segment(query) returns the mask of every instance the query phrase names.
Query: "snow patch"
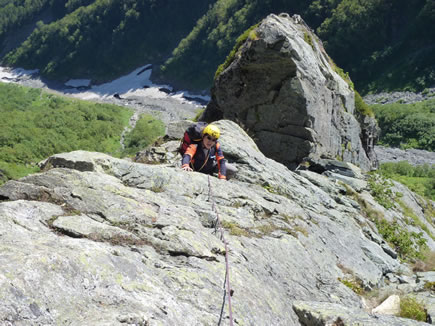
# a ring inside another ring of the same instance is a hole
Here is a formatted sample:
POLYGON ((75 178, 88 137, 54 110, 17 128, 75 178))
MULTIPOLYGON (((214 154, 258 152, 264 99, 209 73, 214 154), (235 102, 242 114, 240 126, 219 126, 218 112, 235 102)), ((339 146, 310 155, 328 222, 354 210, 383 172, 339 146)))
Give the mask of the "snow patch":
MULTIPOLYGON (((150 79, 152 71, 152 64, 147 64, 136 69, 126 75, 107 83, 99 85, 92 85, 90 79, 71 79, 64 84, 66 88, 54 89, 77 98, 88 100, 102 100, 116 96, 119 99, 131 97, 144 97, 156 99, 173 98, 182 103, 187 102, 200 106, 206 104, 210 100, 210 96, 197 95, 184 91, 173 92, 173 88, 169 85, 161 85, 153 84, 150 79)), ((42 88, 50 88, 38 77, 39 70, 25 70, 20 68, 12 69, 4 67, 0 67, 0 81, 5 82, 12 82, 27 85, 24 81, 37 81, 42 88)))
POLYGON ((0 80, 3 82, 10 83, 8 82, 13 82, 17 79, 24 78, 32 78, 33 75, 39 73, 39 69, 30 70, 26 70, 21 68, 17 68, 13 69, 5 67, 0 67, 0 80))
POLYGON ((82 87, 89 87, 91 83, 91 80, 89 79, 71 79, 65 83, 65 86, 73 87, 77 88, 82 87))

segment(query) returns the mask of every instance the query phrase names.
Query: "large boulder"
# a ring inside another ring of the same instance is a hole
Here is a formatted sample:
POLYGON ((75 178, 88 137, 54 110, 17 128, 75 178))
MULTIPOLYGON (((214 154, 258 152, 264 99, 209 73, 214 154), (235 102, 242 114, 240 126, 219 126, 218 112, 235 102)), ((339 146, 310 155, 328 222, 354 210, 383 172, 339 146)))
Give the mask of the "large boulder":
MULTIPOLYGON (((252 135, 259 148, 265 155, 293 168, 305 160, 315 161, 321 158, 338 159, 358 165, 364 170, 371 169, 375 156, 372 152, 373 139, 364 139, 377 134, 372 130, 363 132, 359 123, 355 117, 355 95, 351 85, 337 74, 338 69, 326 53, 321 42, 298 15, 291 17, 286 14, 268 16, 260 25, 251 32, 243 45, 238 49, 232 62, 216 79, 212 91, 212 98, 201 118, 207 121, 226 119, 235 121, 252 135)), ((365 126, 370 128, 377 125, 366 121, 365 126)))

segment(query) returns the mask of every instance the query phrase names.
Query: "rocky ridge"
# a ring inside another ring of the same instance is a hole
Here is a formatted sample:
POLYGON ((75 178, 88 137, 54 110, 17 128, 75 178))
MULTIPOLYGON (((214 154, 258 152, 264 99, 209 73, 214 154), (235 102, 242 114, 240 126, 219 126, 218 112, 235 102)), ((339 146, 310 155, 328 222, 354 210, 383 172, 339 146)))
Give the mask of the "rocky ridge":
POLYGON ((375 120, 366 115, 362 124, 356 119, 355 95, 351 85, 341 77, 332 61, 326 53, 321 42, 318 38, 298 15, 291 17, 287 14, 267 16, 251 33, 237 51, 232 62, 228 66, 215 80, 211 93, 211 100, 201 118, 206 121, 229 119, 241 125, 255 140, 260 149, 265 155, 278 161, 293 169, 304 161, 317 161, 321 159, 338 159, 355 164, 367 171, 376 166, 376 158, 372 148, 378 132, 375 120))
POLYGON ((412 165, 422 165, 426 164, 431 165, 435 164, 435 152, 431 152, 423 150, 414 149, 410 149, 404 150, 397 148, 393 148, 381 146, 375 146, 375 152, 379 163, 389 163, 387 162, 397 163, 402 161, 406 161, 412 165))
MULTIPOLYGON (((399 206, 386 211, 368 192, 367 183, 360 171, 349 163, 339 162, 324 175, 308 171, 292 172, 283 165, 265 157, 250 137, 233 122, 223 120, 217 123, 222 131, 221 143, 228 159, 237 165, 239 172, 235 180, 226 181, 200 174, 180 171, 177 156, 171 151, 184 128, 183 123, 172 123, 168 129, 168 143, 148 151, 149 165, 115 158, 105 154, 80 151, 55 155, 43 163, 44 172, 8 182, 0 188, 0 313, 0 324, 5 325, 212 325, 218 322, 223 300, 224 264, 224 246, 215 232, 216 214, 211 205, 210 186, 229 242, 230 275, 235 323, 239 325, 331 325, 332 320, 348 326, 364 320, 369 325, 419 325, 423 323, 391 316, 372 314, 366 301, 344 284, 343 279, 357 284, 366 291, 381 288, 390 293, 413 293, 425 298, 429 312, 433 306, 426 284, 435 281, 433 273, 414 274, 409 267, 398 259, 398 253, 381 238, 375 225, 368 217, 367 207, 391 221, 396 219, 405 230, 422 232, 430 249, 435 250, 433 221, 428 220, 428 203, 397 183, 393 190, 402 192, 402 199, 419 220, 420 224, 406 224, 407 217, 399 206)), ((225 308, 223 322, 229 315, 225 308)))
POLYGON ((433 88, 428 88, 421 92, 416 93, 408 91, 396 92, 383 92, 375 94, 369 94, 364 97, 364 101, 368 104, 389 104, 397 102, 407 104, 419 102, 435 98, 435 87, 431 87, 433 88))

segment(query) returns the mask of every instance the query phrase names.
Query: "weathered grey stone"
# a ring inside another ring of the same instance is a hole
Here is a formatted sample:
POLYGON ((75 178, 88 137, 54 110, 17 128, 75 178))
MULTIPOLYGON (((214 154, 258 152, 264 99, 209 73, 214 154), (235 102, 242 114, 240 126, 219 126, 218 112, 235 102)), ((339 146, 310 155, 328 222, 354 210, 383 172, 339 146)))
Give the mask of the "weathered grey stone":
POLYGON ((418 272, 417 275, 417 282, 421 282, 425 283, 429 282, 431 283, 435 283, 435 271, 431 271, 427 272, 418 272))
POLYGON ((418 302, 422 302, 426 310, 428 317, 428 318, 427 322, 431 324, 435 324, 435 299, 433 291, 426 291, 424 292, 417 293, 416 292, 415 297, 418 302))
POLYGON ((323 175, 307 170, 299 170, 301 171, 297 171, 297 173, 307 179, 315 185, 317 186, 326 192, 330 194, 332 194, 340 192, 346 192, 345 188, 329 178, 325 175, 323 175))
POLYGON ((180 146, 180 140, 176 141, 170 141, 166 142, 160 146, 156 147, 151 147, 137 153, 135 157, 134 161, 140 163, 153 164, 172 163, 176 163, 176 159, 181 160, 181 155, 177 153, 180 146))
POLYGON ((354 178, 345 176, 340 174, 327 171, 325 174, 330 179, 339 181, 349 186, 353 189, 358 192, 360 192, 363 190, 367 189, 367 181, 354 178))
POLYGON ((194 124, 194 122, 189 120, 181 120, 177 121, 173 121, 169 123, 168 123, 165 137, 168 139, 173 140, 180 140, 183 136, 186 129, 193 124, 194 124))
POLYGON ((403 103, 411 103, 420 102, 425 100, 432 99, 435 95, 435 88, 434 87, 428 88, 418 93, 414 93, 409 91, 400 91, 392 92, 386 93, 388 92, 383 92, 375 94, 369 94, 364 97, 364 101, 369 104, 386 104, 398 102, 403 103))
POLYGON ((375 146, 374 150, 378 159, 379 163, 386 163, 390 162, 397 163, 403 161, 405 161, 412 165, 422 165, 426 164, 431 165, 435 164, 435 152, 431 152, 423 150, 414 149, 410 149, 404 150, 397 148, 392 148, 381 146, 375 146))
POLYGON ((383 303, 372 310, 372 313, 376 314, 389 315, 398 315, 400 311, 400 297, 397 295, 391 295, 393 296, 389 296, 386 300, 382 302, 383 303))
MULTIPOLYGON (((278 15, 268 15, 237 52, 232 63, 218 76, 212 89, 212 98, 201 118, 207 121, 226 119, 234 121, 241 125, 253 135, 261 151, 267 155, 291 168, 295 168, 304 160, 316 161, 322 158, 338 159, 358 165, 364 170, 369 170, 372 166, 361 139, 365 135, 373 136, 373 132, 364 133, 354 115, 355 111, 354 91, 336 72, 320 41, 299 16, 278 15)), ((363 142, 369 146, 368 151, 372 150, 373 140, 363 142)))
POLYGON ((330 326, 334 325, 349 326, 357 325, 372 326, 407 326, 428 325, 425 323, 398 317, 382 315, 372 315, 357 309, 343 306, 338 304, 322 302, 309 302, 297 301, 293 303, 293 307, 299 318, 301 325, 306 326, 330 326))
MULTIPOLYGON (((384 274, 404 271, 404 265, 386 253, 376 241, 362 232, 361 225, 370 226, 358 207, 343 199, 343 204, 334 199, 344 195, 334 181, 320 175, 322 189, 309 180, 317 180, 309 171, 306 178, 289 170, 283 165, 265 157, 248 135, 231 121, 218 121, 222 133, 221 142, 226 158, 237 165, 239 172, 234 180, 226 181, 195 172, 186 172, 171 164, 141 164, 111 157, 104 154, 79 151, 54 155, 43 172, 8 182, 0 188, 0 294, 0 323, 16 325, 121 325, 127 323, 149 325, 209 325, 217 323, 221 311, 225 270, 224 246, 214 228, 216 217, 213 201, 223 223, 229 247, 230 278, 233 295, 234 315, 240 325, 301 325, 298 316, 290 307, 295 300, 318 300, 362 309, 362 299, 338 280, 345 276, 357 279, 366 290, 384 285, 384 274), (53 167, 60 161, 71 168, 53 167)), ((375 200, 364 190, 361 194, 370 203, 375 200)), ((407 291, 415 291, 416 285, 409 284, 407 291)), ((223 318, 229 317, 225 308, 223 318)), ((370 231, 378 236, 374 227, 370 231)))
POLYGON ((313 162, 309 162, 309 169, 316 172, 321 173, 329 172, 334 173, 353 178, 364 179, 364 177, 360 168, 351 163, 337 160, 329 159, 320 159, 313 162))

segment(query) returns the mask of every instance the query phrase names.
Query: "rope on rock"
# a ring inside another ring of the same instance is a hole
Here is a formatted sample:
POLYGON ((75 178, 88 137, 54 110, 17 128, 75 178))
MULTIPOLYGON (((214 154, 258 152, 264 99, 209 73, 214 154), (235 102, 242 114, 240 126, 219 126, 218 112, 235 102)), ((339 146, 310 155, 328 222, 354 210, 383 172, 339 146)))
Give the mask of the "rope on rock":
POLYGON ((221 324, 223 313, 225 303, 225 299, 227 296, 228 300, 229 318, 230 326, 233 326, 233 320, 231 302, 231 298, 232 292, 230 284, 229 269, 229 261, 228 254, 229 256, 228 246, 227 242, 224 236, 224 233, 220 218, 216 206, 212 191, 211 183, 210 178, 210 174, 208 177, 209 194, 209 198, 212 203, 212 208, 216 215, 216 221, 215 226, 216 230, 219 228, 221 232, 221 240, 224 244, 225 252, 225 260, 226 268, 224 286, 224 291, 223 300, 218 326, 222 325, 221 324))

